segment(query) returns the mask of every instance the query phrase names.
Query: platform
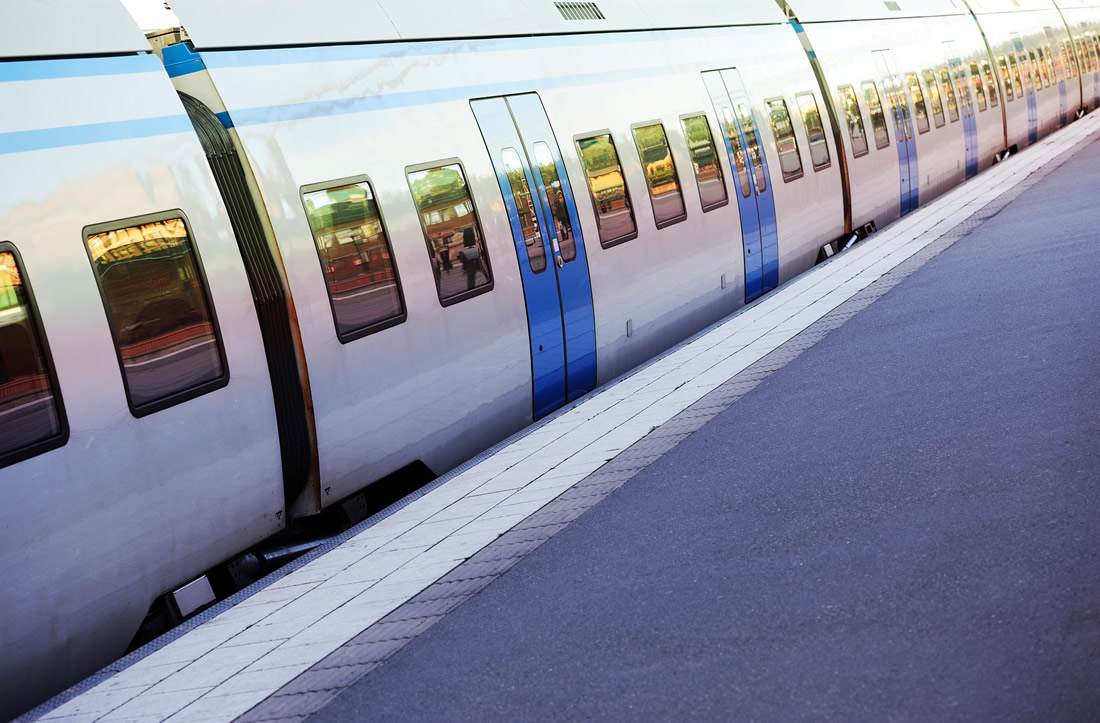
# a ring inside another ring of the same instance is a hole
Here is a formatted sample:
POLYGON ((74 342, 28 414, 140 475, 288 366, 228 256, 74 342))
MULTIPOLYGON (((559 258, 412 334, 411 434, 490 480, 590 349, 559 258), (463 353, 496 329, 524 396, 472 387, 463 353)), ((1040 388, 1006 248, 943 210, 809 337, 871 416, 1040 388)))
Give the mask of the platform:
POLYGON ((373 719, 673 718, 1085 718, 1100 705, 1099 516, 1100 292, 1099 211, 1100 116, 1088 116, 800 277, 659 358, 479 457, 345 535, 338 545, 304 558, 29 714, 28 719, 75 721, 373 719))

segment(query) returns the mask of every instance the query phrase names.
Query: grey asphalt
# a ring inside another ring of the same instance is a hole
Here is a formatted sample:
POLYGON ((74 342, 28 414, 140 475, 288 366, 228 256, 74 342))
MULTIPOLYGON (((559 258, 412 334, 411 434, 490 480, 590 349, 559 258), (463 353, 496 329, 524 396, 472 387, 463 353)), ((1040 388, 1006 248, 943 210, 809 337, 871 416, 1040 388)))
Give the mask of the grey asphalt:
POLYGON ((1100 720, 1100 209, 1097 204, 1100 143, 1093 143, 980 227, 748 394, 334 700, 311 720, 946 720, 1100 720))

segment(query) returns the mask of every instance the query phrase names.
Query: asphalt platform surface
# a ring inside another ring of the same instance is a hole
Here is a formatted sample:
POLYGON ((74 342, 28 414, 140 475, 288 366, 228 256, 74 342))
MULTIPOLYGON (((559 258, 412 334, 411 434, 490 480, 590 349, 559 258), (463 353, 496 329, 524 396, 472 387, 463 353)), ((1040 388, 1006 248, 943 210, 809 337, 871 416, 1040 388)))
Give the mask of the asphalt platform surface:
POLYGON ((872 720, 1100 720, 1100 142, 1091 144, 1000 212, 719 415, 329 704, 313 720, 872 720))

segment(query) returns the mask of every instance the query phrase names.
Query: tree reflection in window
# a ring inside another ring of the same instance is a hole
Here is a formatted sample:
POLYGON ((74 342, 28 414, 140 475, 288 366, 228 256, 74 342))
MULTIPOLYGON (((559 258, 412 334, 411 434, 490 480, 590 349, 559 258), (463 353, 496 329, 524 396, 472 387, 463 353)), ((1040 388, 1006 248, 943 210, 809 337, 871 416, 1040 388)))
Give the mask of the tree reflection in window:
POLYGON ((682 125, 697 183, 702 209, 708 211, 727 203, 728 199, 723 177, 722 170, 707 119, 705 114, 682 119, 682 125))
POLYGON ((595 136, 577 140, 577 147, 584 167, 586 178, 596 215, 602 245, 609 246, 634 238, 637 234, 633 211, 622 170, 611 134, 600 134, 595 136))
POLYGON ((462 167, 456 163, 407 172, 407 176, 420 218, 440 300, 444 302, 466 298, 467 292, 491 288, 492 281, 491 270, 482 235, 462 167))
POLYGON ((516 208, 530 267, 533 273, 541 273, 547 269, 546 254, 535 206, 536 200, 532 197, 524 166, 516 150, 510 147, 502 150, 502 161, 516 208))
POLYGON ((0 459, 59 437, 63 431, 61 412, 49 377, 44 346, 39 337, 33 308, 14 252, 0 250, 0 459))
POLYGON ((862 113, 855 90, 852 85, 838 86, 839 100, 839 105, 844 114, 849 131, 854 157, 860 157, 870 152, 866 136, 862 113))
POLYGON ((647 183, 656 225, 660 228, 685 219, 686 214, 675 166, 663 126, 659 123, 635 128, 633 133, 647 183))
POLYGON ((404 318, 405 311, 390 247, 371 185, 365 179, 350 183, 342 183, 328 188, 311 186, 303 191, 303 203, 320 259, 332 308, 337 333, 342 342, 358 338, 369 332, 385 328, 404 318))
POLYGON ((803 176, 803 171, 793 124, 790 118, 787 106, 784 99, 767 100, 768 111, 780 161, 781 168, 785 183, 803 176))
POLYGON ((211 308, 202 284, 198 262, 184 220, 180 217, 170 217, 119 228, 96 230, 87 233, 86 240, 121 363, 123 379, 131 406, 136 413, 156 410, 149 407, 187 391, 200 391, 226 377, 220 342, 216 335, 211 308))

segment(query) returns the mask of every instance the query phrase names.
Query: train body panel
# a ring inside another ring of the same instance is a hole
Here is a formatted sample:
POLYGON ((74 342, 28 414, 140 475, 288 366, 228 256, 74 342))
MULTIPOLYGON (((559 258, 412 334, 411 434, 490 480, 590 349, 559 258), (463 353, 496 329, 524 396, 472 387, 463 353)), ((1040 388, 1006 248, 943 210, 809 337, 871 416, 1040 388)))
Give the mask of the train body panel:
MULTIPOLYGON (((154 57, 134 56, 0 64, 0 104, 7 108, 0 133, 0 241, 13 243, 21 262, 20 275, 37 292, 34 310, 48 341, 68 425, 68 441, 62 447, 3 469, 0 476, 9 488, 0 535, 0 606, 7 621, 0 628, 0 675, 5 683, 4 710, 32 702, 121 655, 154 598, 282 528, 283 499, 265 358, 239 256, 205 162, 177 98, 154 57), (132 255, 118 252, 106 268, 108 256, 124 244, 85 247, 87 229, 106 222, 114 228, 152 227, 177 217, 185 220, 195 264, 164 260, 165 244, 147 237, 132 255), (147 289, 174 287, 177 273, 198 273, 215 313, 216 343, 209 338, 209 322, 156 330, 138 340, 138 325, 157 326, 168 312, 147 289), (224 379, 200 396, 145 416, 140 395, 164 388, 164 375, 193 375, 214 342, 224 350, 224 379), (125 346, 116 349, 96 274, 103 269, 104 292, 128 320, 115 331, 125 346), (129 400, 118 355, 126 357, 129 400), (82 142, 86 134, 98 135, 101 142, 82 142)), ((21 413, 5 405, 4 416, 21 413)))
MULTIPOLYGON (((488 25, 434 0, 404 6, 368 31, 324 22, 294 28, 293 13, 329 18, 313 4, 281 3, 289 15, 255 24, 225 23, 223 2, 178 0, 179 10, 205 8, 190 29, 197 49, 165 53, 168 73, 152 55, 133 55, 133 27, 72 43, 71 58, 0 61, 0 135, 0 430, 13 393, 48 382, 65 405, 54 447, 12 457, 0 436, 0 482, 12 488, 0 527, 1 608, 13 623, 0 630, 0 672, 22 692, 1 700, 0 716, 14 713, 122 652, 152 601, 285 528, 287 513, 315 513, 416 461, 441 474, 546 413, 533 402, 541 330, 532 331, 524 275, 550 272, 560 249, 547 245, 541 258, 530 238, 580 239, 589 300, 560 295, 563 305, 590 314, 596 384, 609 381, 815 264, 821 247, 872 221, 880 227, 990 166, 1005 147, 1023 147, 1100 101, 1100 8, 1093 4, 1063 8, 1073 39, 1046 0, 1021 0, 1018 9, 983 1, 976 18, 950 0, 936 0, 907 15, 876 1, 790 3, 802 19, 788 25, 772 0, 732 6, 712 0, 602 2, 607 26, 571 20, 548 4, 523 17, 511 4, 488 25), (302 379, 297 401, 317 424, 296 441, 317 460, 300 507, 284 484, 286 433, 272 356, 281 343, 302 379), (258 226, 272 246, 291 333, 273 336, 251 285, 255 273, 237 216, 241 202, 257 204, 258 226), (207 139, 191 121, 206 110, 240 152, 244 191, 233 199, 219 193, 207 139), (54 369, 29 381, 11 375, 12 327, 33 335, 37 317, 54 369), (546 117, 515 115, 515 128, 494 136, 478 123, 478 102, 521 94, 546 117), (528 137, 547 121, 557 148, 548 177, 528 137), (507 187, 506 151, 526 153, 529 188, 507 187), (29 316, 11 279, 15 262, 37 297, 29 316), (569 187, 573 202, 555 205, 547 190, 569 187), (864 84, 870 82, 883 113, 876 123, 864 84), (1037 75, 1035 92, 1019 94, 1012 57, 1024 86, 1037 75), (868 150, 855 145, 857 115, 868 150), (415 11, 435 14, 417 30, 415 11), (516 30, 543 16, 529 37, 516 30)), ((366 16, 392 7, 386 0, 353 5, 366 16)), ((40 55, 66 55, 56 42, 40 55)))

